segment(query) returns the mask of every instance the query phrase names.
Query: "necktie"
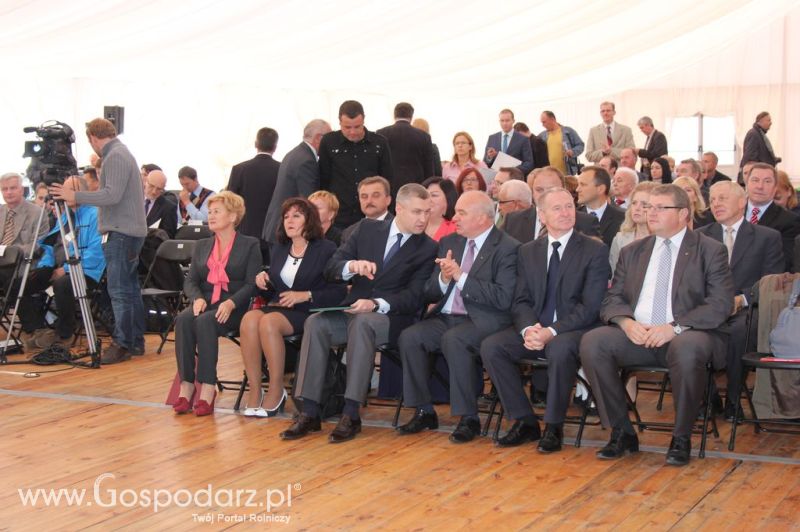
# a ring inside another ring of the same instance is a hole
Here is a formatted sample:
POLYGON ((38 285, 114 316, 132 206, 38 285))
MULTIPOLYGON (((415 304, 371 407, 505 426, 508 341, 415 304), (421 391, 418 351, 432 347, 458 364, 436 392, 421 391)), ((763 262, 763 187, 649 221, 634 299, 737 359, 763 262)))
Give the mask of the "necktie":
POLYGON ((15 226, 14 220, 15 212, 9 209, 6 217, 4 227, 3 234, 3 238, 1 244, 5 246, 12 244, 15 238, 14 232, 15 226))
POLYGON ((734 245, 734 227, 725 227, 725 245, 728 251, 728 258, 729 264, 732 257, 734 245))
POLYGON ((149 198, 145 200, 145 213, 146 215, 149 214, 150 207, 151 203, 151 201, 149 198))
POLYGON ((616 197, 615 202, 618 206, 621 206, 625 203, 625 199, 621 198, 617 198, 616 197))
MULTIPOLYGON (((476 245, 474 240, 469 240, 467 251, 460 266, 463 273, 469 273, 474 261, 475 255, 476 245)), ((455 291, 451 308, 451 314, 467 314, 461 295, 461 290, 456 286, 454 289, 455 291)))
POLYGON ((193 201, 197 198, 197 196, 193 191, 190 195, 190 201, 194 202, 193 201))
POLYGON ((759 220, 758 216, 760 212, 760 208, 758 207, 753 207, 752 211, 751 212, 751 216, 749 222, 752 224, 758 224, 759 220))
POLYGON ((599 219, 598 215, 596 211, 589 211, 589 212, 594 218, 599 219))
POLYGON ((396 242, 392 245, 386 253, 384 259, 383 264, 384 268, 399 250, 401 246, 402 240, 402 233, 397 233, 397 238, 396 242))
POLYGON ((543 327, 548 327, 554 323, 554 318, 556 310, 556 302, 557 284, 560 265, 560 259, 558 251, 561 243, 556 241, 552 243, 553 250, 549 262, 547 272, 547 285, 546 294, 539 321, 543 327))
POLYGON ((537 238, 547 235, 547 228, 545 224, 541 224, 540 227, 539 231, 536 237, 537 238))
POLYGON ((670 297, 669 290, 669 286, 671 271, 671 243, 669 239, 664 239, 664 248, 661 255, 658 267, 651 319, 651 325, 661 325, 666 323, 667 319, 666 315, 668 298, 670 297))
POLYGON ((646 139, 646 141, 643 149, 646 150, 648 148, 651 137, 652 136, 648 136, 646 139))
POLYGON ((507 133, 503 135, 503 138, 501 151, 505 153, 506 151, 507 153, 508 143, 508 135, 507 133))
POLYGON ((606 138, 608 146, 611 147, 613 143, 611 128, 610 126, 607 126, 607 136, 606 138))

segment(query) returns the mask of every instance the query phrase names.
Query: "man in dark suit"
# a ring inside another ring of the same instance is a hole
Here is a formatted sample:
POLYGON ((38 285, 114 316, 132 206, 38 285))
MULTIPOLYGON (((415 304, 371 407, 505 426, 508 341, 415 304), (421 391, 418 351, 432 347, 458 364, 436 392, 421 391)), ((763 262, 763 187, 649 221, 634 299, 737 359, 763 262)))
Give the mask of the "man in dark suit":
POLYGON ((144 191, 145 199, 144 205, 146 216, 146 222, 149 228, 157 224, 157 228, 165 231, 170 238, 174 238, 177 228, 177 202, 173 195, 165 193, 167 178, 163 171, 159 170, 152 170, 145 178, 145 187, 144 191))
MULTIPOLYGON (((273 129, 265 127, 258 130, 255 145, 258 154, 252 159, 238 164, 232 167, 227 189, 243 197, 245 202, 245 214, 238 228, 239 232, 246 235, 261 239, 266 215, 275 189, 279 171, 280 163, 271 157, 277 147, 278 133, 273 129)), ((262 240, 262 254, 266 263, 268 263, 268 249, 262 240)))
POLYGON ((449 235, 440 241, 436 266, 426 285, 425 302, 436 304, 425 319, 402 332, 398 344, 403 366, 403 396, 405 404, 417 410, 408 424, 398 427, 399 434, 411 434, 438 427, 438 420, 432 402, 428 381, 430 376, 429 353, 440 349, 447 361, 449 372, 451 412, 461 420, 449 439, 456 444, 473 440, 480 432, 477 398, 481 391, 476 384, 479 368, 477 361, 481 340, 511 324, 510 310, 516 279, 517 250, 519 243, 494 226, 494 207, 491 199, 482 192, 471 191, 463 193, 456 204, 455 221, 458 233, 449 235))
POLYGON ((745 344, 747 308, 752 288, 764 275, 780 273, 784 272, 784 258, 781 245, 781 236, 779 232, 769 227, 751 224, 744 219, 743 212, 747 202, 744 191, 737 183, 727 180, 711 186, 710 195, 710 206, 716 222, 701 227, 698 231, 724 244, 728 252, 730 268, 732 272, 735 291, 734 312, 721 329, 729 334, 726 369, 727 375, 727 400, 724 414, 732 420, 734 399, 741 393, 742 357, 748 348, 745 344))
POLYGON ((777 174, 775 168, 764 163, 753 164, 746 182, 748 201, 744 216, 751 224, 758 224, 778 230, 782 234, 783 249, 785 264, 784 271, 791 272, 794 252, 794 242, 796 237, 800 232, 800 217, 773 202, 777 185, 777 174))
POLYGON ((758 114, 752 128, 748 132, 745 137, 743 143, 743 151, 741 162, 742 167, 749 162, 759 162, 767 164, 774 167, 781 162, 781 158, 776 156, 770 141, 766 134, 771 127, 772 122, 770 114, 764 110, 758 114))
POLYGON ((637 123, 640 131, 647 137, 643 148, 638 150, 637 154, 641 160, 641 172, 647 176, 650 176, 650 163, 655 159, 668 153, 668 145, 666 136, 661 132, 655 129, 652 119, 647 116, 643 116, 637 123))
POLYGON ((281 207, 284 201, 291 197, 307 197, 320 188, 319 167, 317 163, 319 148, 322 136, 331 131, 331 127, 326 121, 319 119, 314 119, 305 126, 301 143, 288 152, 281 162, 278 170, 276 183, 266 214, 261 234, 261 239, 273 245, 277 241, 276 231, 281 221, 281 207))
POLYGON ((393 196, 405 183, 419 183, 434 175, 433 150, 431 138, 429 134, 411 125, 414 109, 409 103, 401 102, 394 107, 394 125, 378 129, 376 133, 385 137, 388 142, 392 157, 393 177, 392 188, 393 196))
POLYGON ((609 248, 625 217, 625 211, 609 201, 611 190, 611 179, 609 173, 604 169, 598 166, 589 166, 584 168, 579 176, 577 189, 578 197, 578 203, 581 204, 580 210, 598 219, 600 234, 603 241, 609 248))
POLYGON ((538 446, 539 452, 548 453, 560 450, 563 442, 563 425, 578 366, 578 350, 581 337, 585 331, 599 324, 599 312, 610 275, 608 248, 598 241, 574 231, 576 209, 571 195, 567 190, 558 188, 546 191, 540 198, 537 208, 548 229, 548 235, 519 247, 517 285, 513 310, 514 326, 485 339, 481 346, 481 356, 492 381, 496 387, 505 410, 515 422, 510 431, 496 443, 501 447, 514 446, 541 438, 539 424, 524 392, 517 363, 521 358, 546 358, 548 362, 548 382, 544 434, 538 446))
POLYGON ((358 194, 361 211, 365 217, 346 228, 342 231, 341 240, 344 244, 353 233, 359 226, 363 220, 368 219, 381 221, 386 220, 391 222, 394 217, 389 210, 392 200, 390 183, 381 176, 373 176, 363 179, 358 185, 358 194))
POLYGON ((294 440, 321 429, 320 406, 331 346, 346 343, 347 361, 347 381, 343 415, 328 439, 332 444, 352 440, 361 429, 360 408, 366 397, 373 368, 376 346, 396 339, 400 331, 409 326, 418 318, 424 284, 433 269, 437 244, 424 233, 430 214, 429 193, 419 184, 407 184, 398 191, 396 217, 392 222, 364 220, 330 260, 326 269, 326 276, 330 282, 351 281, 351 290, 342 304, 351 306, 348 310, 317 313, 306 320, 296 375, 295 396, 303 399, 302 411, 291 427, 280 434, 283 440, 294 440))
POLYGON ((522 122, 516 122, 513 127, 515 132, 519 133, 527 138, 531 145, 533 160, 533 169, 546 167, 550 165, 547 144, 543 139, 536 135, 533 135, 528 126, 522 122))
POLYGON ((717 331, 733 311, 734 289, 725 246, 687 228, 691 215, 689 196, 676 185, 658 185, 651 193, 647 221, 653 235, 632 243, 622 249, 611 286, 601 308, 600 319, 609 325, 592 330, 583 336, 580 346, 581 363, 592 387, 603 426, 613 429, 609 443, 596 454, 600 459, 616 459, 628 452, 638 452, 638 439, 629 419, 624 387, 619 376, 619 368, 636 364, 659 365, 668 367, 672 385, 675 413, 675 425, 666 461, 668 465, 687 465, 690 457, 692 428, 702 399, 706 376, 706 364, 713 360, 716 368, 724 366, 724 336, 717 331))
POLYGON ((497 156, 498 152, 503 152, 521 161, 518 167, 526 176, 533 168, 533 155, 530 142, 527 138, 520 134, 515 132, 513 128, 514 120, 514 115, 512 111, 508 109, 503 109, 499 114, 499 119, 501 131, 489 136, 486 146, 485 153, 483 160, 490 167, 497 156))
MULTIPOLYGON (((551 188, 565 188, 564 175, 556 168, 549 166, 535 170, 528 175, 527 181, 532 191, 533 202, 534 206, 526 209, 508 214, 505 218, 503 229, 511 236, 523 244, 531 241, 544 234, 543 225, 537 217, 536 204, 538 198, 547 190, 551 188)), ((589 236, 599 236, 599 220, 589 214, 577 212, 575 229, 589 236)))

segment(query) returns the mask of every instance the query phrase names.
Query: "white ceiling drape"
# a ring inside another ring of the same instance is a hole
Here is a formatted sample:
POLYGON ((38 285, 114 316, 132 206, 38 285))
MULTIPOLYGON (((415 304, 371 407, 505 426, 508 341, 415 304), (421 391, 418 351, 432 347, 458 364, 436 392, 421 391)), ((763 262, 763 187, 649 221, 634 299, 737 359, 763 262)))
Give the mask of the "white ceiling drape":
MULTIPOLYGON (((800 3, 796 0, 641 0, 547 1, 543 0, 370 2, 361 0, 314 1, 118 0, 105 1, 6 0, 0 4, 0 75, 3 85, 0 107, 0 170, 20 170, 27 164, 18 158, 24 138, 20 128, 54 118, 78 127, 101 112, 103 104, 126 106, 126 139, 140 162, 162 163, 176 185, 175 170, 186 163, 196 167, 209 185, 223 187, 231 164, 249 156, 255 131, 265 124, 276 128, 281 136, 279 155, 298 143, 303 124, 316 116, 335 122, 339 102, 350 97, 364 102, 370 130, 389 124, 394 103, 409 100, 431 124, 433 136, 447 159, 454 131, 469 130, 482 148, 484 137, 497 128, 497 110, 508 105, 536 132, 540 110, 548 108, 583 135, 598 121, 597 104, 608 97, 617 103, 619 121, 632 126, 645 113, 665 126, 670 117, 695 114, 735 114, 739 140, 759 110, 771 110, 775 125, 769 137, 793 174, 800 174, 800 166, 785 149, 800 142, 796 117, 800 107, 800 3)), ((79 133, 78 159, 87 160, 88 147, 79 133)))

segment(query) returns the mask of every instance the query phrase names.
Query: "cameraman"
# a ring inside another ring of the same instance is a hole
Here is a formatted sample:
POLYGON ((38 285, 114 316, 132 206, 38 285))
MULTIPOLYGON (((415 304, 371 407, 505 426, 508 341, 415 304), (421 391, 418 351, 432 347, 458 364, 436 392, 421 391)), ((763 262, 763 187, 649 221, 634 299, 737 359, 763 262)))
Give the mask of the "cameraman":
POLYGON ((52 185, 50 189, 54 198, 65 201, 71 207, 82 204, 99 206, 98 229, 104 238, 103 252, 106 259, 108 292, 111 299, 115 320, 112 344, 103 350, 101 361, 105 365, 129 360, 132 354, 140 355, 144 353, 144 312, 137 272, 139 256, 147 231, 143 206, 144 198, 139 167, 127 147, 118 140, 115 126, 107 119, 97 118, 87 124, 86 131, 89 142, 96 153, 102 157, 103 164, 100 173, 100 189, 95 192, 77 192, 58 184, 52 185))

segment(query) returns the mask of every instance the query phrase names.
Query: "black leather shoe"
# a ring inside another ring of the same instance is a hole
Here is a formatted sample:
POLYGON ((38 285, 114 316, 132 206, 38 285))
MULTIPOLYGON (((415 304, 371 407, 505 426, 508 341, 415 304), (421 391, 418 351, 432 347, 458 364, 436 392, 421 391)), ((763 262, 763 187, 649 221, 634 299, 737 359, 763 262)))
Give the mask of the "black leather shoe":
POLYGON ((538 423, 534 425, 528 424, 524 424, 520 421, 516 421, 506 435, 497 439, 496 446, 501 447, 515 447, 523 444, 527 442, 537 441, 541 437, 541 432, 538 423))
POLYGON ((563 425, 546 424, 544 433, 539 441, 537 448, 539 452, 547 454, 559 451, 562 449, 563 439, 563 425))
POLYGON ((672 438, 669 449, 666 455, 666 461, 667 465, 678 466, 684 466, 689 463, 691 450, 691 441, 689 436, 679 436, 672 438))
POLYGON ((466 443, 473 440, 477 436, 480 434, 480 424, 478 420, 471 418, 462 418, 449 438, 452 443, 466 443))
POLYGON ((639 452, 639 442, 636 434, 628 434, 619 429, 613 429, 609 443, 597 452, 596 456, 601 459, 609 460, 613 459, 617 459, 623 456, 627 453, 639 452))
POLYGON ((280 434, 280 438, 284 440, 295 440, 303 437, 312 432, 319 432, 321 429, 321 421, 319 417, 312 417, 305 414, 301 413, 290 427, 290 428, 280 434))
POLYGON ((362 424, 361 419, 354 420, 347 415, 342 415, 337 425, 329 437, 329 443, 340 443, 354 439, 357 434, 361 432, 362 424))
POLYGON ((409 422, 396 428, 398 434, 405 435, 415 434, 427 429, 434 430, 438 428, 438 418, 436 412, 430 413, 421 410, 417 410, 409 422))

